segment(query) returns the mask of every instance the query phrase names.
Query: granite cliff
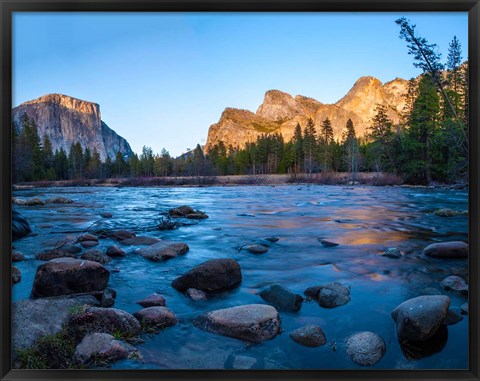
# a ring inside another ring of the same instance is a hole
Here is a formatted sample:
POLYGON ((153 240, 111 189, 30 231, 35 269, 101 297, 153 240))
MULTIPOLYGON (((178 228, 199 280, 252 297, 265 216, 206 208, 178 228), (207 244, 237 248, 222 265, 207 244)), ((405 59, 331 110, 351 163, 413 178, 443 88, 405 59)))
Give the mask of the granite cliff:
POLYGON ((21 117, 24 113, 36 122, 40 139, 47 135, 51 141, 54 151, 62 148, 68 153, 72 143, 79 141, 83 148, 87 147, 92 151, 96 148, 103 162, 108 155, 113 161, 118 151, 128 156, 133 153, 128 142, 105 124, 101 119, 100 106, 94 103, 59 94, 49 94, 36 99, 25 102, 12 110, 12 119, 13 127, 20 131, 21 127, 21 117))
POLYGON ((405 107, 404 95, 407 91, 408 81, 398 78, 384 84, 375 78, 368 76, 359 78, 351 89, 344 97, 334 104, 324 104, 314 99, 299 95, 294 97, 287 93, 277 90, 270 90, 266 92, 264 100, 255 113, 250 111, 231 108, 226 108, 222 114, 218 122, 210 126, 205 149, 207 153, 218 142, 223 141, 227 146, 242 147, 248 142, 255 141, 258 136, 267 133, 281 133, 287 142, 292 138, 297 122, 304 128, 309 118, 313 119, 318 133, 323 120, 327 117, 331 120, 335 139, 340 139, 347 120, 352 119, 358 136, 363 136, 369 126, 377 103, 387 106, 389 117, 397 124, 405 107))

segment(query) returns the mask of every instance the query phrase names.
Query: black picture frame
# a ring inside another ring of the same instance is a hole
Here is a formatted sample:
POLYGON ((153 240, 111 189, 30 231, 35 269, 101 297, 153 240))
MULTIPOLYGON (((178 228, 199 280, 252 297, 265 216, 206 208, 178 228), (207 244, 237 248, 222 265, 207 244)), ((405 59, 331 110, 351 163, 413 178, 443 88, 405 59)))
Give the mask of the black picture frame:
POLYGON ((1 86, 0 171, 1 186, 0 191, 0 251, 1 255, 0 278, 0 380, 31 380, 35 379, 56 380, 60 379, 95 380, 105 379, 120 380, 178 380, 247 379, 251 380, 274 379, 370 380, 374 379, 389 380, 400 379, 423 380, 479 380, 480 345, 479 332, 479 277, 480 271, 478 255, 480 248, 479 219, 479 188, 478 179, 480 156, 479 112, 480 108, 479 81, 480 2, 476 0, 404 0, 400 1, 372 0, 304 0, 297 2, 290 0, 263 1, 239 0, 229 2, 218 0, 72 0, 0 0, 1 86), (283 12, 313 11, 332 12, 389 12, 426 12, 461 11, 468 12, 468 45, 470 93, 469 138, 469 244, 470 249, 469 264, 469 370, 344 370, 340 371, 302 370, 275 371, 164 370, 84 370, 80 371, 48 370, 41 371, 23 370, 12 370, 11 361, 11 253, 11 197, 12 159, 11 155, 12 65, 12 13, 27 12, 96 12, 195 11, 208 11, 227 12, 240 11, 251 12, 260 11, 283 12))

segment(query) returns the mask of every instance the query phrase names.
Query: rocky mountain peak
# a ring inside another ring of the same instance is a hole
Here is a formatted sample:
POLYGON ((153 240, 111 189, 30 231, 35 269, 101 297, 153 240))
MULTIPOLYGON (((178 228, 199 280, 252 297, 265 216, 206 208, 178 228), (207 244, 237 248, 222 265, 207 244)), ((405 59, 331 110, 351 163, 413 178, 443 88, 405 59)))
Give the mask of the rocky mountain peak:
POLYGON ((52 143, 53 150, 64 150, 68 153, 72 143, 80 142, 84 149, 88 147, 92 152, 95 148, 99 153, 102 161, 105 161, 108 155, 113 161, 118 151, 128 156, 132 154, 131 148, 127 141, 110 128, 102 121, 99 104, 60 94, 47 94, 36 99, 25 102, 12 110, 12 125, 19 132, 22 128, 21 117, 24 113, 31 119, 35 121, 40 138, 48 137, 52 143))
POLYGON ((264 101, 257 110, 256 115, 275 121, 284 120, 282 119, 292 118, 300 113, 299 107, 297 103, 293 97, 289 94, 278 90, 270 90, 265 93, 264 101))

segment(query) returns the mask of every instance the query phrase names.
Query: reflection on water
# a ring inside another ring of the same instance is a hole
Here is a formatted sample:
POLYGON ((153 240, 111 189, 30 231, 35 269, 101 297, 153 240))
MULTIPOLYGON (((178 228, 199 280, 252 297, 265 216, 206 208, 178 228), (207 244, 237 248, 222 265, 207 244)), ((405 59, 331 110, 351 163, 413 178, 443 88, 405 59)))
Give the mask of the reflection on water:
MULTIPOLYGON (((455 310, 467 299, 442 290, 439 281, 452 274, 467 278, 467 261, 426 259, 420 253, 429 243, 450 240, 467 240, 468 220, 466 216, 443 218, 432 214, 437 208, 467 209, 467 191, 388 187, 362 187, 348 188, 323 186, 175 188, 45 188, 13 192, 16 197, 47 197, 62 195, 72 198, 75 204, 26 207, 15 206, 30 222, 37 236, 16 241, 14 246, 32 260, 18 263, 23 279, 12 291, 15 300, 29 297, 36 267, 42 262, 33 260, 36 253, 68 238, 73 238, 93 224, 95 229, 131 228, 138 234, 187 242, 190 247, 190 253, 167 262, 151 263, 133 254, 135 247, 126 247, 128 257, 115 259, 106 267, 120 270, 111 274, 110 286, 118 292, 116 307, 132 312, 139 309, 136 301, 154 292, 162 294, 179 319, 179 324, 145 340, 139 348, 146 362, 124 361, 115 364, 115 368, 153 369, 228 368, 242 361, 255 369, 333 369, 360 368, 346 357, 343 346, 344 339, 359 330, 371 330, 382 336, 387 344, 387 353, 374 368, 467 368, 468 318, 448 328, 448 335, 422 348, 401 346, 396 339, 391 310, 406 299, 433 291, 449 295, 455 310), (273 340, 252 346, 238 340, 215 335, 195 328, 191 323, 198 314, 209 310, 251 303, 264 303, 256 293, 274 283, 279 283, 300 294, 308 287, 333 281, 348 283, 351 287, 351 302, 337 309, 323 309, 315 303, 304 303, 298 313, 282 313, 282 326, 285 332, 273 340), (235 258, 242 268, 243 282, 238 289, 217 295, 207 302, 194 303, 169 286, 174 278, 203 261, 221 257, 235 258), (154 230, 166 210, 184 204, 206 211, 210 218, 199 222, 186 221, 190 224, 173 231, 154 230), (318 348, 305 348, 292 341, 287 332, 305 324, 318 324, 324 329, 329 344, 318 348), (278 237, 280 241, 270 244, 268 254, 254 255, 237 248, 248 243, 265 242, 266 237, 278 237), (399 260, 380 256, 387 247, 396 247, 404 254, 399 260), (339 243, 337 247, 322 247, 321 239, 339 243), (101 212, 113 213, 112 219, 101 219, 101 212)), ((113 242, 103 239, 97 248, 104 249, 113 242)))

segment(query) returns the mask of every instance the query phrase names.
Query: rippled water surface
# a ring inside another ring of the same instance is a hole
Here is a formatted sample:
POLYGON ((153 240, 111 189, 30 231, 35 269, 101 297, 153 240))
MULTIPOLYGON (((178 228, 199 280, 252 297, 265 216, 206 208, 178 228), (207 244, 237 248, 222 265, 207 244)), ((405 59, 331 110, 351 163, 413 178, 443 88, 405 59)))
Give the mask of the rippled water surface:
MULTIPOLYGON (((178 317, 180 323, 157 334, 145 337, 145 343, 138 346, 145 362, 129 360, 117 362, 113 368, 158 369, 210 368, 229 369, 247 356, 256 369, 351 369, 362 368, 349 360, 344 351, 344 339, 357 331, 371 330, 384 338, 388 349, 381 361, 371 368, 394 369, 468 368, 468 318, 448 328, 448 335, 437 347, 424 351, 414 361, 405 355, 396 339, 394 323, 390 315, 391 310, 405 300, 423 294, 426 288, 433 288, 452 298, 451 308, 458 312, 467 298, 442 290, 439 282, 452 273, 467 278, 467 261, 429 259, 420 254, 429 243, 454 240, 467 241, 468 220, 466 216, 443 218, 432 214, 437 208, 467 209, 468 192, 464 191, 417 188, 305 186, 283 186, 210 187, 202 188, 43 188, 14 191, 16 197, 47 197, 62 195, 74 199, 74 204, 27 207, 14 206, 28 220, 37 235, 14 242, 16 249, 24 253, 30 260, 18 263, 23 280, 13 288, 13 299, 29 298, 36 268, 42 262, 34 259, 35 254, 68 237, 73 238, 96 222, 95 228, 132 228, 137 234, 185 242, 191 247, 186 255, 162 263, 153 263, 133 254, 134 247, 126 247, 127 257, 114 259, 106 268, 121 270, 111 274, 109 286, 117 291, 116 307, 133 313, 141 308, 136 301, 154 292, 162 294, 167 299, 167 305, 178 317), (265 303, 256 293, 271 284, 278 283, 301 295, 307 287, 331 281, 350 283, 352 301, 341 307, 326 310, 315 303, 304 303, 300 311, 295 313, 281 312, 283 333, 272 340, 256 345, 202 331, 192 326, 193 318, 205 311, 252 303, 265 303), (222 257, 232 258, 240 262, 244 282, 235 290, 220 294, 205 302, 193 302, 169 286, 173 279, 205 260, 222 257), (184 204, 206 211, 210 218, 172 231, 152 230, 165 210, 184 204), (292 342, 287 332, 309 323, 321 325, 327 337, 327 346, 307 348, 292 342), (242 245, 258 242, 272 236, 280 238, 265 255, 254 255, 239 249, 242 245), (400 260, 380 256, 387 247, 398 247, 404 255, 400 260), (318 239, 338 242, 338 247, 324 248, 318 239), (114 218, 101 220, 101 212, 111 212, 114 218)), ((99 248, 104 249, 114 242, 102 239, 99 248)))

